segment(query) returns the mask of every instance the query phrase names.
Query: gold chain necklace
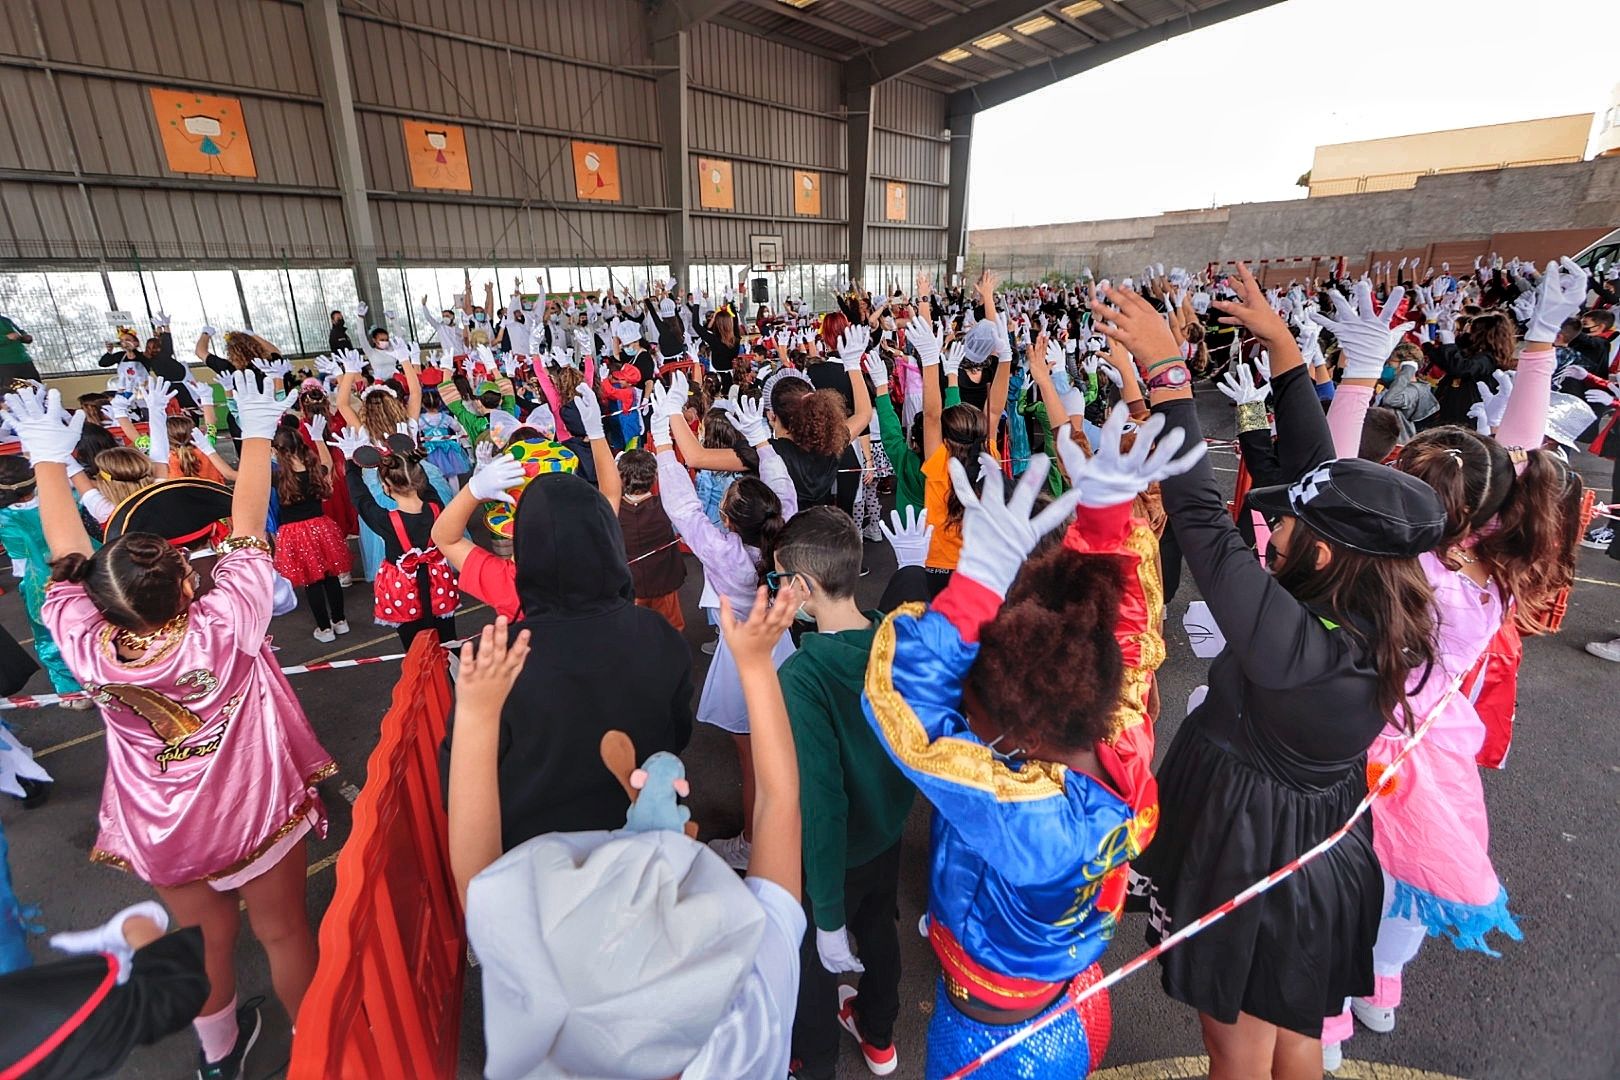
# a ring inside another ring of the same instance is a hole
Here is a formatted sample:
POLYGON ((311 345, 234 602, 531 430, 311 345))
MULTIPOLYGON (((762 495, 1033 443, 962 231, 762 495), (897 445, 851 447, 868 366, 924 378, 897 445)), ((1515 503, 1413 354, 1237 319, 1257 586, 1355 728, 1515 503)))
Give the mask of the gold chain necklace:
POLYGON ((143 633, 120 627, 113 636, 115 645, 126 652, 143 654, 152 649, 154 643, 167 638, 183 635, 188 623, 188 611, 182 610, 163 624, 153 630, 143 633))

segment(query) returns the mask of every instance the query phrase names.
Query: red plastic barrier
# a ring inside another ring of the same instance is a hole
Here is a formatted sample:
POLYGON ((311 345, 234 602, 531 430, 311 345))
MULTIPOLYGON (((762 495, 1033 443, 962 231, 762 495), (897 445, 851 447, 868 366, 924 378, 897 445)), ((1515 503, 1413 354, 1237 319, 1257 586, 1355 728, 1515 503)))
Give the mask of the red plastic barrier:
POLYGON ((434 632, 419 633, 404 662, 390 708, 383 719, 380 742, 368 761, 366 783, 354 806, 354 827, 338 858, 336 891, 319 933, 320 963, 300 1010, 288 1074, 290 1080, 372 1080, 383 1077, 451 1077, 455 1075, 467 953, 462 913, 448 859, 447 828, 438 772, 438 747, 444 736, 452 701, 446 659, 434 632))

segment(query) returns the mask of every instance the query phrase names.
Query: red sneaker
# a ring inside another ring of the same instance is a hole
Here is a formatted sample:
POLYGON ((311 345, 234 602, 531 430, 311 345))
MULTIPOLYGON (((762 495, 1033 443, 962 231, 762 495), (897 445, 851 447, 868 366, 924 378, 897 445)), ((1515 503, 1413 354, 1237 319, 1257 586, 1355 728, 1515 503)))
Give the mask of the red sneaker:
POLYGON ((867 1067, 873 1075, 884 1076, 893 1072, 897 1066, 897 1054, 894 1045, 880 1049, 866 1042, 859 1032, 854 1015, 852 1002, 858 995, 858 990, 851 986, 841 984, 838 991, 839 1001, 838 1019, 841 1026, 856 1039, 867 1067))

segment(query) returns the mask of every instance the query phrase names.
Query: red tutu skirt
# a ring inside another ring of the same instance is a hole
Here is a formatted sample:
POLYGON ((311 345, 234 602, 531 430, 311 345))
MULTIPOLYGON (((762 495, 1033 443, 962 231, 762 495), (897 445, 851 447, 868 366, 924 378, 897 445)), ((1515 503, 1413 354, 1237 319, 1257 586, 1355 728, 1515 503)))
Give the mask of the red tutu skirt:
POLYGON ((340 452, 334 449, 331 452, 332 463, 332 493, 323 503, 323 513, 338 525, 344 537, 359 535, 359 522, 357 512, 351 501, 346 480, 347 463, 340 452))
POLYGON ((323 515, 311 519, 282 525, 277 533, 274 560, 275 571, 296 587, 307 587, 327 577, 348 573, 351 568, 351 555, 345 538, 336 522, 323 515))

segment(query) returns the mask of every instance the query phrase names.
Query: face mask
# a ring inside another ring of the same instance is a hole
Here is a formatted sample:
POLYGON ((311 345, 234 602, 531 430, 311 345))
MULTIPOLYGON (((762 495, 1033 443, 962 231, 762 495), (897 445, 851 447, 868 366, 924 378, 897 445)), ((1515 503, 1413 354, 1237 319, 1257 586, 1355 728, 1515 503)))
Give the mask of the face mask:
POLYGON ((796 621, 809 624, 814 624, 816 620, 814 616, 808 613, 803 603, 801 603, 795 612, 794 617, 796 621))

